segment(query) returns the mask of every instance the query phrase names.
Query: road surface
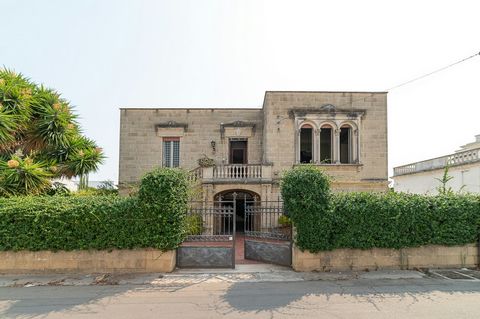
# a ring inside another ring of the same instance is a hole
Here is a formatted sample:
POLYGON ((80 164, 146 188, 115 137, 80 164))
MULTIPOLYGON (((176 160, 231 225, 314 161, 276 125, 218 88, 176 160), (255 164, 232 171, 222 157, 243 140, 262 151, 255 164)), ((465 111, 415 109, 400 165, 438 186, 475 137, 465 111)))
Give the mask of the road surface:
POLYGON ((72 286, 0 287, 0 318, 132 318, 136 319, 149 318, 173 318, 177 319, 200 318, 453 318, 480 318, 480 281, 454 280, 431 278, 403 279, 374 279, 272 282, 257 282, 239 281, 233 282, 226 280, 199 277, 189 279, 159 280, 153 284, 143 284, 72 286))

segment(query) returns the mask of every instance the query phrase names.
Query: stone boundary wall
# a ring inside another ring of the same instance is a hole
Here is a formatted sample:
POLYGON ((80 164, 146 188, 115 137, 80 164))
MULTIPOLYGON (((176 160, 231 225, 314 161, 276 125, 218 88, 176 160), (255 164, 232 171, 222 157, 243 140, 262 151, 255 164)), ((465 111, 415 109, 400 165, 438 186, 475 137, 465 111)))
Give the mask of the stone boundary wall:
POLYGON ((173 250, 164 252, 156 249, 133 249, 131 250, 92 250, 60 251, 56 252, 48 251, 0 251, 0 274, 69 273, 110 273, 133 272, 139 273, 158 272, 170 272, 174 270, 176 265, 176 251, 173 250))
POLYGON ((466 267, 476 267, 478 264, 478 248, 476 243, 463 246, 440 246, 432 245, 413 248, 397 249, 391 249, 377 248, 365 250, 355 249, 338 249, 331 251, 326 251, 313 254, 307 251, 303 252, 295 246, 293 249, 292 267, 297 271, 334 271, 357 270, 398 269, 431 268, 466 267))

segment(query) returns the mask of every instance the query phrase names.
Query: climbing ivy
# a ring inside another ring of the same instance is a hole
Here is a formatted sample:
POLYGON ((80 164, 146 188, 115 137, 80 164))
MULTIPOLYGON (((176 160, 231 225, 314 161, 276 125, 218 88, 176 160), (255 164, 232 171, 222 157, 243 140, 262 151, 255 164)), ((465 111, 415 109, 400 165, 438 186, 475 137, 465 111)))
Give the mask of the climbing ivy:
POLYGON ((330 192, 328 177, 320 170, 312 166, 293 168, 284 175, 281 189, 285 204, 285 208, 289 212, 297 233, 295 240, 300 249, 315 252, 340 248, 352 248, 367 249, 376 247, 383 248, 395 248, 414 247, 431 244, 444 245, 461 245, 474 242, 480 237, 480 197, 472 195, 460 195, 450 194, 431 196, 391 192, 385 193, 346 193, 334 194, 330 192))
POLYGON ((53 250, 133 248, 150 247, 166 250, 175 248, 183 241, 185 234, 185 216, 188 197, 188 184, 186 173, 177 169, 159 169, 145 175, 142 180, 138 197, 98 196, 32 196, 0 198, 0 250, 53 250))

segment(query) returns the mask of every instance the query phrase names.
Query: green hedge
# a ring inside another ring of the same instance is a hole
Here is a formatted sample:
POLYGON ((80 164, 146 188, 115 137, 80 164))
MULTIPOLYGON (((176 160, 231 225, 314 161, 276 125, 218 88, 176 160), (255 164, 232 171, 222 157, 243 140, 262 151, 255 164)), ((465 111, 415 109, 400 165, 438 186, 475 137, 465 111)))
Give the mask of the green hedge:
POLYGON ((461 245, 474 242, 479 238, 480 199, 473 196, 458 195, 442 196, 430 196, 399 193, 376 194, 372 193, 349 193, 332 196, 331 215, 333 223, 331 234, 331 248, 339 248, 344 247, 365 249, 374 247, 395 248, 414 247, 431 244, 444 245, 461 245))
POLYGON ((315 252, 340 248, 352 248, 367 249, 376 247, 381 248, 397 248, 414 247, 431 244, 446 245, 461 245, 474 242, 480 237, 480 200, 478 196, 465 195, 429 196, 400 193, 353 193, 331 194, 328 185, 328 178, 315 167, 300 167, 287 172, 282 183, 282 195, 287 209, 297 230, 296 243, 300 249, 315 252))
POLYGON ((311 249, 314 247, 328 247, 330 240, 330 232, 332 220, 329 218, 329 214, 325 213, 329 211, 330 196, 329 187, 329 178, 314 166, 306 165, 298 167, 286 172, 283 178, 281 186, 282 197, 284 201, 284 206, 297 230, 295 239, 297 246, 303 249, 311 249))
POLYGON ((172 169, 161 169, 147 174, 142 180, 139 197, 124 198, 115 196, 36 196, 4 198, 0 200, 0 250, 54 250, 131 248, 150 247, 166 250, 175 248, 183 241, 185 234, 184 222, 186 209, 188 186, 187 178, 183 171, 172 169))

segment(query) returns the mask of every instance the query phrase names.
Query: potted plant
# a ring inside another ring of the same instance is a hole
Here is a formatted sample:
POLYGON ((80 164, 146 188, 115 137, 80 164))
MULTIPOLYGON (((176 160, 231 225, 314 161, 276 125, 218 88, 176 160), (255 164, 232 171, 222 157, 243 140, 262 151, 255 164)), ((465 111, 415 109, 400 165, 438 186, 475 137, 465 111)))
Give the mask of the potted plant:
POLYGON ((198 163, 200 167, 211 167, 215 166, 215 160, 204 155, 204 157, 199 159, 198 158, 198 163))
POLYGON ((278 219, 279 228, 279 232, 283 235, 284 235, 288 238, 291 238, 292 221, 291 220, 288 216, 284 215, 281 215, 278 219))

